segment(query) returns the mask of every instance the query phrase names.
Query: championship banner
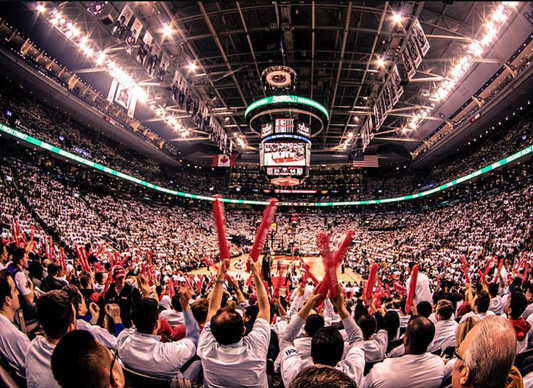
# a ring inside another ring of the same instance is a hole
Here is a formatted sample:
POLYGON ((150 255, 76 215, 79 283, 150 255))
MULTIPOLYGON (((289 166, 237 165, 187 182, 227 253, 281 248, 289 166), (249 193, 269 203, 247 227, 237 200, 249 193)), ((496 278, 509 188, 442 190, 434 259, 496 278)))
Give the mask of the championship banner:
POLYGON ((139 36, 143 28, 143 26, 142 22, 138 19, 134 17, 133 25, 132 26, 127 33, 125 40, 124 47, 126 51, 129 55, 133 55, 133 47, 136 43, 139 36))
POLYGON ((428 51, 430 47, 429 41, 428 40, 426 36, 418 19, 416 17, 411 28, 419 49, 423 57, 424 56, 425 56, 428 51))
POLYGON ((405 48, 402 52, 402 59, 409 81, 415 75, 416 71, 415 65, 413 59, 409 50, 408 50, 406 46, 405 48))
POLYGON ((411 34, 409 34, 407 43, 406 48, 409 52, 416 68, 418 68, 420 64, 422 61, 422 54, 419 50, 418 46, 416 42, 416 38, 412 32, 411 34))
POLYGON ((390 80, 391 80, 392 91, 393 101, 393 107, 398 102, 404 91, 402 86, 401 85, 401 78, 397 67, 395 64, 392 71, 390 80))

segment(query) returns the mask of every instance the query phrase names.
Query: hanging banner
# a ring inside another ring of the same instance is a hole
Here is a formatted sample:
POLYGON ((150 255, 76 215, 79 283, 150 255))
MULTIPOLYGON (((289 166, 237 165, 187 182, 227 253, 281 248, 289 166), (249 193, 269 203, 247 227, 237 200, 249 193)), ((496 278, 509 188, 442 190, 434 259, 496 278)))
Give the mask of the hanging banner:
POLYGON ((411 57, 410 51, 409 51, 406 46, 405 48, 402 52, 402 61, 407 74, 407 76, 409 80, 415 75, 416 71, 415 65, 413 60, 411 57))
POLYGON ((428 40, 426 36, 418 19, 419 18, 415 18, 412 28, 413 34, 415 37, 415 39, 422 55, 423 56, 425 56, 430 47, 429 41, 428 40))
POLYGON ((146 67, 149 74, 153 76, 156 76, 156 72, 158 67, 159 61, 159 57, 161 49, 157 46, 153 45, 150 55, 149 53, 147 59, 146 63, 146 67))
POLYGON ((129 5, 125 4, 114 26, 112 31, 112 35, 116 38, 121 40, 125 38, 125 33, 128 25, 130 21, 133 16, 133 12, 129 5))
POLYGON ((137 62, 141 65, 143 65, 147 59, 146 58, 150 55, 151 51, 151 46, 153 39, 152 35, 147 30, 142 40, 137 53, 137 58, 136 56, 137 62))
POLYGON ((134 18, 133 24, 131 28, 128 32, 125 40, 124 47, 126 51, 129 55, 133 55, 133 47, 136 43, 139 36, 142 30, 143 26, 142 22, 138 19, 134 18))
POLYGON ((112 103, 114 102, 114 100, 118 85, 118 82, 114 79, 113 78, 112 82, 108 95, 107 100, 112 103))
POLYGON ((157 77, 160 82, 163 82, 168 71, 168 69, 170 61, 169 57, 167 53, 163 53, 161 57, 161 60, 159 65, 157 77))
POLYGON ((409 52, 411 57, 412 58, 415 65, 415 68, 418 68, 422 60, 422 54, 419 50, 418 46, 416 42, 416 39, 413 33, 410 33, 408 39, 406 48, 409 52))

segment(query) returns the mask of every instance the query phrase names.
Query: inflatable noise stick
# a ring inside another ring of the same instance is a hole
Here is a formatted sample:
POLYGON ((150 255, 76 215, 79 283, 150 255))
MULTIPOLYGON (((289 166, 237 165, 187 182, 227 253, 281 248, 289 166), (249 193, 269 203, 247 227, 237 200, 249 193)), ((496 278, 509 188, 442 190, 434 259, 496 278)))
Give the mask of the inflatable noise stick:
MULTIPOLYGON (((256 263, 262 251, 268 234, 268 231, 274 218, 277 208, 278 200, 274 198, 269 199, 269 203, 265 209, 260 225, 255 238, 254 243, 250 252, 250 256, 256 263)), ((249 264, 247 261, 247 271, 250 272, 249 264)))
POLYGON ((409 314, 411 310, 411 306, 413 302, 416 288, 419 269, 419 265, 417 263, 412 269, 410 282, 408 295, 407 296, 405 308, 408 315, 409 314))
POLYGON ((230 251, 228 243, 226 237, 226 222, 223 204, 221 196, 217 194, 214 197, 213 207, 215 223, 218 241, 219 249, 220 260, 228 260, 227 267, 229 268, 230 251))

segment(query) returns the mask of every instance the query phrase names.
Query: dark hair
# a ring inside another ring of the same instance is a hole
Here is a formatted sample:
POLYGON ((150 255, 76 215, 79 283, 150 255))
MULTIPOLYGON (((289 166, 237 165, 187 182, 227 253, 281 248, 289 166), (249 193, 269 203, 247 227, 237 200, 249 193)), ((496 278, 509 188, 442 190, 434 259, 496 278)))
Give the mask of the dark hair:
POLYGON ((182 307, 180 301, 180 294, 178 293, 173 296, 171 300, 171 304, 174 310, 178 312, 180 312, 182 311, 182 307))
POLYGON ((342 358, 344 350, 344 341, 342 336, 338 330, 332 327, 327 327, 318 330, 318 331, 313 337, 311 343, 311 354, 314 364, 320 364, 324 365, 335 366, 342 358))
POLYGON ((444 320, 447 320, 451 318, 454 312, 454 307, 452 302, 446 299, 443 299, 437 304, 436 311, 444 320))
POLYGON ((208 310, 208 302, 206 298, 202 298, 197 300, 190 306, 191 310, 194 317, 197 322, 205 322, 207 318, 208 310))
POLYGON ((25 254, 25 250, 22 248, 18 246, 14 246, 11 251, 12 259, 13 264, 17 265, 21 263, 23 261, 25 254))
POLYGON ((509 307, 511 308, 511 316, 513 320, 515 320, 519 319, 527 307, 528 305, 526 296, 523 293, 519 292, 514 294, 511 298, 509 307))
POLYGON ((4 306, 6 298, 8 296, 12 298, 14 297, 12 294, 11 287, 9 283, 9 279, 10 275, 8 271, 4 269, 0 271, 0 310, 4 306))
POLYGON ((101 284, 103 281, 103 272, 98 272, 94 274, 95 281, 99 284, 101 284))
POLYGON ((323 328, 325 325, 324 317, 318 314, 312 314, 307 317, 306 322, 304 328, 307 333, 309 337, 313 337, 317 332, 318 330, 323 328))
POLYGON ((211 320, 211 329, 213 335, 219 344, 224 345, 234 344, 242 339, 244 326, 242 317, 239 313, 232 309, 227 308, 223 308, 218 310, 211 320))
POLYGON ((53 263, 50 263, 47 268, 49 277, 50 276, 55 276, 58 274, 59 270, 59 266, 53 263))
POLYGON ((483 313, 487 312, 487 311, 490 306, 490 298, 489 294, 485 291, 481 290, 477 295, 476 301, 475 301, 474 305, 477 306, 478 313, 483 313))
POLYGON ((59 342, 54 350, 51 359, 51 367, 54 377, 62 388, 105 388, 109 387, 109 376, 108 376, 111 360, 109 353, 102 344, 101 346, 88 331, 77 330, 66 334, 59 342))
POLYGON ((90 286, 90 275, 86 273, 82 273, 79 278, 80 284, 83 288, 86 288, 90 286))
POLYGON ((358 319, 357 323, 358 325, 361 329, 363 334, 364 339, 369 339, 376 331, 377 326, 377 322, 374 316, 367 313, 363 315, 358 319))
POLYGON ((392 311, 390 310, 385 313, 384 318, 386 325, 386 329, 388 333, 388 335, 389 341, 393 340, 396 336, 398 332, 398 330, 400 326, 400 319, 399 315, 396 311, 392 311))
POLYGON ((68 294, 70 300, 77 314, 79 307, 79 306, 82 302, 82 296, 80 293, 79 288, 74 285, 70 284, 65 286, 61 289, 64 291, 68 294))
POLYGON ((430 302, 426 301, 422 301, 417 304, 416 309, 418 314, 427 318, 431 315, 432 311, 432 306, 430 302))
POLYGON ((290 384, 289 388, 328 388, 332 387, 339 388, 357 388, 356 383, 348 376, 342 372, 336 369, 327 367, 320 367, 312 366, 302 370, 290 384))
POLYGON ((245 316, 250 318, 250 324, 254 324, 259 313, 259 306, 257 305, 246 306, 244 314, 245 316))
POLYGON ((413 268, 417 263, 415 261, 411 261, 408 266, 409 266, 409 269, 412 270, 413 268))
POLYGON ((407 327, 405 335, 407 339, 410 350, 412 354, 422 354, 426 352, 428 347, 433 340, 435 333, 435 327, 433 323, 428 319, 424 317, 419 316, 411 321, 407 327))
POLYGON ((495 297, 498 293, 499 289, 499 285, 496 283, 490 283, 488 287, 488 289, 490 296, 495 297))
POLYGON ((132 308, 131 313, 131 318, 138 332, 144 334, 152 334, 157 321, 159 317, 158 310, 158 304, 156 300, 152 298, 142 298, 135 303, 132 308))
POLYGON ((74 319, 74 313, 72 304, 68 294, 62 290, 53 290, 39 297, 36 306, 39 320, 42 327, 47 336, 55 340, 59 340, 67 333, 70 326, 74 319))

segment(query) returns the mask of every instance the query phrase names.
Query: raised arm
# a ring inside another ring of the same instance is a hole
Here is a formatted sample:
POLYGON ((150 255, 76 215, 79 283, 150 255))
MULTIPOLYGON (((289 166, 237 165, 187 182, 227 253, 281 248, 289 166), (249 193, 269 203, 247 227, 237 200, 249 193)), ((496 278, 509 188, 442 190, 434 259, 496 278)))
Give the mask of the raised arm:
POLYGON ((188 288, 183 288, 180 293, 180 302, 182 309, 184 317, 184 321, 186 330, 186 338, 191 339, 196 346, 198 345, 199 337, 200 330, 197 322, 194 318, 190 309, 189 305, 189 301, 191 298, 191 290, 188 288))
POLYGON ((264 319, 268 322, 270 322, 270 304, 268 296, 261 277, 261 265, 260 261, 254 262, 251 257, 248 258, 254 281, 258 303, 259 308, 259 312, 257 318, 260 318, 264 319))
POLYGON ((223 291, 223 287, 226 270, 225 260, 221 260, 219 267, 219 270, 214 283, 213 291, 211 292, 209 304, 208 314, 205 322, 210 322, 212 318, 220 308, 221 306, 223 291))

